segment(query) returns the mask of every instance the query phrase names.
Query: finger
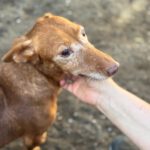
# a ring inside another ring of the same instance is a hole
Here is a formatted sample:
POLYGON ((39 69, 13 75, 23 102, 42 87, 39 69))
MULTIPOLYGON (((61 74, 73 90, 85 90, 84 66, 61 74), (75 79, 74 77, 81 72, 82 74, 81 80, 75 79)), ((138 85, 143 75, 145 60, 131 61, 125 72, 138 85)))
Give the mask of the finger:
POLYGON ((65 86, 66 83, 65 80, 61 80, 60 83, 60 84, 62 87, 65 86))

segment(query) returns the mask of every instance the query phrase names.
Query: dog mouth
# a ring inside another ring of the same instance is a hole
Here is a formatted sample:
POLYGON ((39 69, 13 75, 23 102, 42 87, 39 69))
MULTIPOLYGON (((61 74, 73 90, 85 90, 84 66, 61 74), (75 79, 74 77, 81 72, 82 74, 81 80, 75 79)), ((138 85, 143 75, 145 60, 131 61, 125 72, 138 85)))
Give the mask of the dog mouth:
POLYGON ((104 76, 103 74, 97 73, 91 73, 87 74, 80 74, 77 76, 84 78, 92 80, 98 80, 99 81, 107 79, 109 77, 104 76))
POLYGON ((73 74, 67 75, 66 75, 64 79, 67 84, 72 84, 73 83, 80 78, 83 78, 87 80, 91 80, 95 81, 93 80, 100 81, 107 79, 108 77, 105 76, 98 73, 94 74, 96 73, 83 74, 81 73, 77 75, 71 75, 73 74))

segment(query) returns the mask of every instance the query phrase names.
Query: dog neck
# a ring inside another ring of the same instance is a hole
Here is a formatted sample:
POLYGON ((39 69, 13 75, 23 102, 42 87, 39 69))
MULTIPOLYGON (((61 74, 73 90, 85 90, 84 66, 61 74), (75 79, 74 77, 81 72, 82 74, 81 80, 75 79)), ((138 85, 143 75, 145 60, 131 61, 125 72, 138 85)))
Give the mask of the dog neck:
POLYGON ((62 80, 64 78, 65 74, 63 70, 61 70, 61 68, 57 65, 54 63, 49 61, 49 60, 46 60, 42 61, 38 64, 34 65, 36 69, 44 75, 49 81, 50 82, 54 84, 55 86, 60 87, 60 80, 62 80))

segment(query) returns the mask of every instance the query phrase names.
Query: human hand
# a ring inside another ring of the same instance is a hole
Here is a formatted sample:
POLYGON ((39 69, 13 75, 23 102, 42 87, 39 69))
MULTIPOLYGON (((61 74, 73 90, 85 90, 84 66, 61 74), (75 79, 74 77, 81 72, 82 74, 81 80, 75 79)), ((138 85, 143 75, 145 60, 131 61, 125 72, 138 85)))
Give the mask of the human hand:
POLYGON ((60 83, 62 87, 72 93, 76 96, 82 101, 91 105, 94 105, 95 106, 97 102, 97 101, 99 98, 100 91, 95 88, 98 87, 93 85, 98 83, 95 83, 98 81, 91 80, 91 81, 86 79, 82 77, 79 77, 77 80, 70 84, 69 82, 69 84, 64 80, 63 79, 60 83))

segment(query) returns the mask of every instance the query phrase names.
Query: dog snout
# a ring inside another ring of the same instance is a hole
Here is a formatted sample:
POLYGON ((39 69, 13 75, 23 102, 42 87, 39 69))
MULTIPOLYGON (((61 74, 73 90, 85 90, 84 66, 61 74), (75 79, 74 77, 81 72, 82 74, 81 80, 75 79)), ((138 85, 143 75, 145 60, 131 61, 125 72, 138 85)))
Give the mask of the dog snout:
POLYGON ((113 75, 118 71, 119 67, 119 63, 115 63, 117 64, 114 64, 106 70, 108 76, 112 76, 113 75))

